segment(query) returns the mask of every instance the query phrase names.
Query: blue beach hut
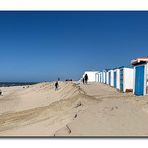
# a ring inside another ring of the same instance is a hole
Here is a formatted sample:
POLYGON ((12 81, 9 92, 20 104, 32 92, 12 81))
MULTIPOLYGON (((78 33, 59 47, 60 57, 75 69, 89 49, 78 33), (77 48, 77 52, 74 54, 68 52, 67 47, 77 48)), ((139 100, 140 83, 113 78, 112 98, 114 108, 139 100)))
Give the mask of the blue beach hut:
POLYGON ((148 93, 148 57, 144 58, 138 58, 131 61, 131 63, 134 67, 134 87, 133 92, 134 94, 139 96, 142 95, 147 95, 148 93))

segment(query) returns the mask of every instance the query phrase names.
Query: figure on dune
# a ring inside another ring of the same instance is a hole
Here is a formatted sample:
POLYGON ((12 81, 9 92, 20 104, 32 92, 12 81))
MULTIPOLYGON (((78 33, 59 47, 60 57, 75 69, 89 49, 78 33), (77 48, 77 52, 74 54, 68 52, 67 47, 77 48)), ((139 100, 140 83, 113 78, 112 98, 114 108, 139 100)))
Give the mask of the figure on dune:
POLYGON ((83 84, 85 83, 84 77, 82 80, 83 84))
POLYGON ((57 91, 59 86, 58 81, 56 81, 55 86, 55 91, 57 91))
POLYGON ((86 73, 84 77, 85 84, 89 83, 88 82, 88 75, 86 73))
POLYGON ((0 95, 2 95, 2 90, 0 90, 0 95))

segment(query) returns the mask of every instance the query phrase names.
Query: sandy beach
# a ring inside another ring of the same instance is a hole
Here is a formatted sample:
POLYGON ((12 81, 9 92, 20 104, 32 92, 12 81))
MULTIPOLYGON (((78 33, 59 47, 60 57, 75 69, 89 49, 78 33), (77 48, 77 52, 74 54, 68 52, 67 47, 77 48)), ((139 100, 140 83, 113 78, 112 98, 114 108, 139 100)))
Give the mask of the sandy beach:
POLYGON ((111 87, 104 84, 94 83, 89 83, 87 86, 77 82, 60 82, 59 85, 60 86, 58 91, 55 91, 54 86, 54 82, 47 82, 33 85, 25 86, 1 87, 2 93, 3 91, 3 96, 0 96, 0 136, 148 136, 148 96, 137 97, 130 93, 122 93, 111 87))

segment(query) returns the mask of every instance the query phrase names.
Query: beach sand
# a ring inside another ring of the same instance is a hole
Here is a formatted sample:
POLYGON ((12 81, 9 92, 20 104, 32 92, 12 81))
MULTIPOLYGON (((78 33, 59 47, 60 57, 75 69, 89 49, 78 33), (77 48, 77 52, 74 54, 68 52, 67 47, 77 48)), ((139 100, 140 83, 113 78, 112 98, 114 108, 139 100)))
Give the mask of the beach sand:
POLYGON ((148 96, 143 96, 139 97, 135 96, 131 93, 122 93, 113 88, 109 86, 104 84, 94 83, 89 83, 88 85, 84 85, 77 82, 59 82, 60 87, 58 91, 55 91, 54 86, 54 82, 47 82, 33 85, 25 86, 1 87, 2 93, 3 91, 3 96, 0 96, 0 136, 68 136, 148 136, 148 96))

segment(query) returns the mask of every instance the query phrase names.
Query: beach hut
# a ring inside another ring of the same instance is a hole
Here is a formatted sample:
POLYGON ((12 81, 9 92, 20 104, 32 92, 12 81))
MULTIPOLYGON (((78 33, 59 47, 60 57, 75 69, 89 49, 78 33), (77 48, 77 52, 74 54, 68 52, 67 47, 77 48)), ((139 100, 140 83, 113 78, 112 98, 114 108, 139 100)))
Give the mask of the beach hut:
POLYGON ((106 70, 103 70, 102 75, 102 83, 105 83, 106 81, 106 70))
POLYGON ((100 83, 103 83, 103 72, 100 72, 100 83))
POLYGON ((108 71, 108 78, 109 84, 110 86, 114 86, 114 71, 112 69, 108 71))
POLYGON ((118 89, 120 89, 120 69, 118 68, 114 68, 114 87, 118 89))
POLYGON ((85 75, 86 73, 88 76, 88 82, 98 82, 98 75, 99 71, 88 71, 84 72, 82 79, 85 75))
POLYGON ((99 81, 100 83, 104 83, 107 84, 108 80, 107 74, 107 70, 104 70, 100 72, 99 75, 99 81))
POLYGON ((101 72, 98 72, 98 82, 101 83, 101 72))
POLYGON ((95 82, 99 82, 99 73, 98 71, 95 75, 95 82))
POLYGON ((110 85, 109 84, 109 71, 107 69, 106 74, 106 84, 110 85))
POLYGON ((125 67, 121 67, 119 68, 120 70, 120 89, 122 92, 126 92, 133 91, 133 81, 134 69, 133 68, 125 67))
POLYGON ((131 62, 134 67, 134 83, 133 92, 134 94, 139 96, 142 95, 148 95, 148 57, 146 58, 138 58, 131 61, 131 62))
POLYGON ((109 69, 105 69, 105 84, 109 84, 109 71, 108 73, 109 69))

